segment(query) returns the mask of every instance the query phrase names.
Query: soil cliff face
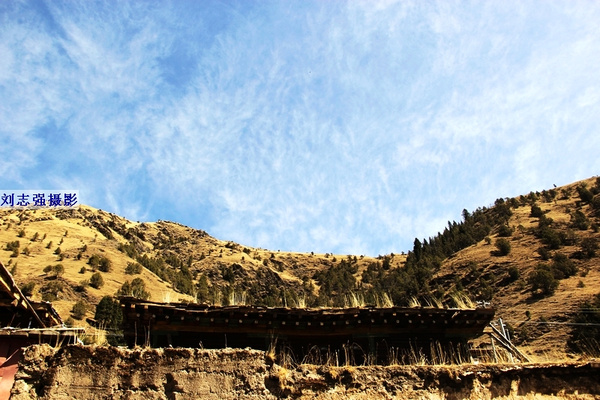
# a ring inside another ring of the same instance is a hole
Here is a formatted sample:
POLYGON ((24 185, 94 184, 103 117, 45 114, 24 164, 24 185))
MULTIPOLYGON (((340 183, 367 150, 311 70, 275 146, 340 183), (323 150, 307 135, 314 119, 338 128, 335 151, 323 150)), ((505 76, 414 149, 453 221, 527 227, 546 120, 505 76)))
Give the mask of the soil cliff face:
POLYGON ((303 399, 500 399, 536 398, 571 399, 600 399, 600 363, 507 365, 416 366, 353 366, 337 367, 304 365, 286 368, 274 362, 263 351, 234 349, 212 350, 190 349, 126 349, 110 347, 69 346, 57 349, 44 344, 25 349, 10 399, 16 400, 35 399, 272 399, 282 398, 303 399))

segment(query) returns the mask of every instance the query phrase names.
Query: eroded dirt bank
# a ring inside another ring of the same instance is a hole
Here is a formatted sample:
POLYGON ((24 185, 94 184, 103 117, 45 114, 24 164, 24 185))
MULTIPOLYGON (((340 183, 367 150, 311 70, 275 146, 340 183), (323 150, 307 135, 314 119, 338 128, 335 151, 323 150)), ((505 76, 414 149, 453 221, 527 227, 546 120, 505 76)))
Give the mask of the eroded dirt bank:
POLYGON ((508 365, 495 365, 431 367, 413 366, 328 367, 304 366, 285 368, 275 363, 262 351, 229 349, 219 350, 179 349, 126 349, 110 347, 71 346, 54 349, 46 344, 26 348, 16 379, 11 398, 16 400, 35 399, 272 399, 280 398, 313 399, 512 399, 524 398, 600 399, 600 363, 508 365))

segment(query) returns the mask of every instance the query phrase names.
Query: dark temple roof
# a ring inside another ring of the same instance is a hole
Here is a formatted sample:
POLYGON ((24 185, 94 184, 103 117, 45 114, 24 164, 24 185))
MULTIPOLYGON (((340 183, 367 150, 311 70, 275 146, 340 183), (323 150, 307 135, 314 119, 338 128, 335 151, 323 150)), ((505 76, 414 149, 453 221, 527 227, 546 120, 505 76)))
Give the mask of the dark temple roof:
POLYGON ((62 320, 49 302, 34 302, 29 300, 21 291, 16 284, 12 276, 0 261, 0 327, 35 328, 45 328, 62 325, 62 320))
POLYGON ((450 343, 463 343, 482 334, 483 330, 494 317, 495 312, 493 308, 452 309, 395 307, 387 308, 366 307, 354 308, 276 308, 249 306, 214 306, 180 303, 158 303, 126 297, 120 299, 123 315, 123 326, 125 338, 129 345, 149 345, 157 347, 172 346, 217 348, 222 347, 250 347, 264 349, 275 339, 295 349, 302 348, 304 352, 309 346, 326 347, 340 346, 346 343, 357 343, 364 347, 384 346, 405 347, 418 343, 428 347, 431 342, 450 343))

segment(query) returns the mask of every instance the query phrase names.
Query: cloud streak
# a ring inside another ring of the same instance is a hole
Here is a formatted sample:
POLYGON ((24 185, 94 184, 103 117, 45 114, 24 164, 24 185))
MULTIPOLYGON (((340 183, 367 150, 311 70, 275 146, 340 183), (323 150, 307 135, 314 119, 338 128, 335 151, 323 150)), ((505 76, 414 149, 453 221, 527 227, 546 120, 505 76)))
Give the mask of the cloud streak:
POLYGON ((4 3, 0 9, 0 93, 5 100, 0 107, 0 173, 3 187, 78 187, 84 202, 137 220, 170 219, 205 230, 218 237, 264 248, 377 255, 409 250, 414 238, 432 236, 450 220, 459 219, 461 210, 488 205, 498 197, 511 196, 591 176, 600 168, 596 153, 600 143, 593 131, 599 122, 600 78, 595 71, 600 57, 600 35, 596 30, 600 7, 588 2, 542 3, 304 2, 267 3, 227 2, 152 2, 116 4, 41 2, 4 3))

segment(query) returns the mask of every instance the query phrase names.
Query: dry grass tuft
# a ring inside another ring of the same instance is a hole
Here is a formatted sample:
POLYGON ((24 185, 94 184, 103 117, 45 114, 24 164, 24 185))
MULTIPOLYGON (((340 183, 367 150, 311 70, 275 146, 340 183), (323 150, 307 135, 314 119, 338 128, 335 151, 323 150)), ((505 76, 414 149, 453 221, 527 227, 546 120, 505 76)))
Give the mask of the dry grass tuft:
POLYGON ((171 292, 164 292, 163 295, 163 303, 170 303, 171 301, 171 292))
POLYGON ((461 292, 458 292, 451 295, 451 298, 454 303, 456 308, 461 309, 471 309, 476 307, 476 305, 465 293, 461 292))
POLYGON ((275 338, 271 338, 271 340, 268 349, 265 354, 268 360, 273 363, 276 361, 277 357, 276 351, 277 349, 277 339, 275 338))
POLYGON ((242 305, 246 305, 247 296, 246 292, 243 292, 239 293, 234 291, 229 295, 228 302, 229 300, 229 305, 236 306, 242 305))
POLYGON ((442 301, 434 297, 430 297, 432 298, 425 299, 425 303, 426 303, 425 307, 428 308, 436 308, 440 309, 444 308, 442 301))
POLYGON ((355 308, 364 307, 366 304, 364 300, 364 296, 363 295, 359 293, 351 292, 349 295, 345 296, 345 307, 348 308, 355 308))
POLYGON ((307 308, 307 304, 306 297, 304 294, 300 296, 295 300, 295 308, 307 308))
POLYGON ((417 297, 412 297, 409 302, 409 307, 414 308, 420 308, 422 307, 417 297))
POLYGON ((86 328, 86 333, 81 336, 81 339, 84 345, 96 345, 103 346, 108 344, 107 335, 106 330, 99 328, 86 328))
POLYGON ((383 293, 382 297, 378 296, 376 298, 376 304, 378 308, 390 308, 394 307, 394 304, 391 298, 387 293, 383 293))

